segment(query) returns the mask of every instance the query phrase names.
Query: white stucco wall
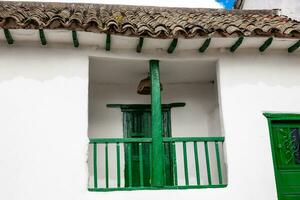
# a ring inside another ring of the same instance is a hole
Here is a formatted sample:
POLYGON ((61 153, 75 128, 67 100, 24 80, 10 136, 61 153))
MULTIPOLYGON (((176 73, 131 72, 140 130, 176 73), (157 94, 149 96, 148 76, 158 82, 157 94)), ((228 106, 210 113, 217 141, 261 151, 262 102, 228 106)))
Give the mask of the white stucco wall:
POLYGON ((38 48, 8 48, 2 47, 0 51, 1 56, 0 67, 0 172, 0 199, 21 200, 29 199, 34 200, 42 199, 46 200, 61 199, 83 199, 78 197, 78 193, 84 193, 86 189, 87 169, 85 161, 88 141, 87 132, 87 114, 88 58, 73 51, 63 51, 58 49, 38 48))
MULTIPOLYGON (((175 137, 184 137, 189 136, 193 137, 222 136, 220 127, 218 99, 215 85, 210 83, 180 83, 176 84, 164 84, 162 94, 162 103, 186 102, 186 107, 174 108, 171 110, 172 130, 172 135, 175 137)), ((89 137, 105 137, 110 138, 119 137, 123 138, 122 115, 121 109, 115 108, 106 108, 107 104, 150 104, 150 95, 139 95, 136 93, 137 83, 135 85, 131 84, 97 84, 90 83, 89 112, 89 137)))
MULTIPOLYGON (((59 48, 9 47, 1 46, 0 51, 0 160, 0 199, 19 200, 51 200, 56 199, 89 200, 104 199, 108 200, 127 199, 159 199, 163 198, 178 199, 204 199, 211 200, 220 199, 271 200, 276 199, 275 183, 269 141, 268 129, 266 120, 262 115, 262 111, 273 111, 300 112, 300 82, 299 53, 289 54, 282 51, 268 51, 263 54, 253 51, 240 50, 234 54, 225 52, 209 53, 198 58, 214 57, 218 60, 218 81, 220 93, 219 97, 225 134, 228 166, 228 188, 219 189, 179 190, 117 192, 105 193, 93 193, 87 191, 87 181, 88 113, 88 52, 83 51, 59 48)), ((101 53, 93 51, 93 57, 101 53)))
POLYGON ((232 199, 276 199, 275 183, 268 130, 267 121, 262 114, 265 111, 271 111, 300 113, 300 97, 299 93, 300 89, 299 68, 300 62, 299 55, 292 55, 285 52, 267 52, 264 54, 259 54, 255 52, 245 51, 245 52, 227 56, 225 55, 219 60, 219 79, 221 96, 221 105, 223 116, 226 140, 229 181, 228 190, 232 192, 232 199))
POLYGON ((244 9, 280 9, 282 14, 285 15, 286 15, 294 19, 300 20, 300 1, 298 0, 244 0, 243 10, 244 9))

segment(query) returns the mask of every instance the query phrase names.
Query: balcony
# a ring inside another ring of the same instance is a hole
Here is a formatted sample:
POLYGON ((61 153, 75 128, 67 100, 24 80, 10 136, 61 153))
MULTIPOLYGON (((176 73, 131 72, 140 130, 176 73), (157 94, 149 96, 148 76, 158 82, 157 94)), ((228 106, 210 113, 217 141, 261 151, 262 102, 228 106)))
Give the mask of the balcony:
POLYGON ((89 191, 110 191, 127 190, 160 189, 184 189, 217 188, 226 187, 226 183, 224 159, 224 153, 223 149, 224 137, 163 137, 164 157, 164 184, 160 187, 152 186, 151 179, 153 171, 152 166, 156 164, 152 162, 152 138, 91 138, 90 143, 91 155, 89 161, 91 173, 90 171, 89 191))
POLYGON ((88 132, 90 140, 88 161, 89 171, 89 191, 100 191, 170 189, 221 188, 227 186, 227 170, 223 144, 224 140, 222 129, 216 80, 216 62, 212 60, 204 60, 200 62, 195 60, 151 60, 90 58, 89 74, 89 128, 88 132), (145 93, 140 92, 139 88, 146 88, 145 93), (144 87, 139 87, 144 83, 144 87))

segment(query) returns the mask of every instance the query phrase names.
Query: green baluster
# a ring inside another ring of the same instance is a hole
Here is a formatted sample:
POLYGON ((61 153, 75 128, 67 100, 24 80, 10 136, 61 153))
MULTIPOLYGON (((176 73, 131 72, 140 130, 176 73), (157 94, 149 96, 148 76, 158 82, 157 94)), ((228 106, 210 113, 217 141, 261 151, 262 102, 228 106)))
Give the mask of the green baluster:
POLYGON ((186 142, 184 140, 183 145, 183 150, 184 164, 185 180, 186 185, 188 186, 189 184, 189 180, 188 169, 187 154, 186 146, 186 142))
POLYGON ((208 184, 211 185, 212 183, 211 177, 210 162, 209 154, 208 149, 208 144, 206 140, 204 143, 205 147, 205 151, 206 161, 207 170, 208 184))
POLYGON ((143 174, 144 176, 143 169, 143 148, 142 143, 139 143, 139 160, 140 176, 140 186, 144 187, 142 186, 144 186, 144 178, 143 174))
POLYGON ((120 187, 121 183, 120 176, 120 147, 119 143, 120 142, 116 143, 117 158, 117 187, 120 187))
POLYGON ((194 142, 194 149, 195 165, 196 171, 197 185, 200 185, 200 173, 199 164, 198 155, 198 151, 197 142, 194 142))
POLYGON ((215 146, 216 156, 217 162, 218 172, 219 184, 222 184, 223 183, 222 176, 222 172, 220 159, 220 155, 218 142, 215 142, 215 146))
POLYGON ((93 160, 94 176, 94 188, 98 188, 97 179, 97 143, 93 143, 93 160))

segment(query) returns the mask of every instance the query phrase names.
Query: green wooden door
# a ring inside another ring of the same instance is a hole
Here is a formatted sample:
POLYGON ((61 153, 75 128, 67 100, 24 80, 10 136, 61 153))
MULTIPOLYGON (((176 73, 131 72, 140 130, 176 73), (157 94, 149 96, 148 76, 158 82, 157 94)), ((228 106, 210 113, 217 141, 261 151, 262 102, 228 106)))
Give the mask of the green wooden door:
MULTIPOLYGON (((151 104, 108 104, 107 107, 114 108, 120 108, 123 114, 123 132, 124 138, 151 138, 151 104)), ((125 187, 129 187, 129 170, 130 164, 132 171, 132 187, 141 186, 140 171, 139 147, 138 144, 131 144, 131 152, 129 155, 128 148, 128 144, 124 143, 125 161, 125 187)), ((143 169, 143 187, 151 186, 151 165, 152 167, 151 158, 152 158, 151 151, 151 144, 145 143, 142 148, 143 159, 142 163, 143 169)), ((174 185, 173 172, 173 162, 171 152, 171 144, 169 143, 164 144, 164 185, 170 186, 174 185)), ((185 103, 181 103, 162 104, 163 137, 172 137, 171 128, 171 109, 177 107, 184 107, 185 103)))
MULTIPOLYGON (((124 138, 151 138, 151 112, 149 109, 141 108, 132 108, 130 109, 122 109, 123 113, 123 126, 124 138)), ((140 172, 139 148, 138 144, 132 144, 131 148, 131 152, 130 159, 131 157, 132 177, 132 186, 141 186, 140 179, 140 172)), ((150 186, 151 183, 150 179, 151 175, 150 144, 143 144, 143 182, 144 186, 150 186)), ((164 144, 165 168, 165 185, 172 185, 173 182, 172 171, 171 149, 170 144, 164 144)), ((163 137, 171 137, 171 128, 170 109, 163 109, 163 137)), ((125 151, 125 184, 127 188, 129 186, 128 169, 129 156, 127 151, 125 151)))
POLYGON ((300 200, 300 120, 287 120, 269 120, 272 149, 276 181, 278 197, 279 200, 300 200))

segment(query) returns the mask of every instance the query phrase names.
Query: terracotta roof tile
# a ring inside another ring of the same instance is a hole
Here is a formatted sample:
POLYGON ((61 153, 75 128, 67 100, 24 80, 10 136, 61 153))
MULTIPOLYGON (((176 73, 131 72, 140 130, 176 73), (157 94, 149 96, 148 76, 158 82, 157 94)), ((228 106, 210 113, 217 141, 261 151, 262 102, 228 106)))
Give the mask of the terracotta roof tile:
POLYGON ((15 29, 58 29, 79 30, 91 32, 99 32, 125 35, 129 36, 161 38, 174 38, 181 37, 188 38, 214 36, 228 37, 245 36, 270 36, 290 38, 300 38, 300 22, 292 20, 285 16, 278 15, 276 10, 236 10, 228 11, 220 9, 188 8, 169 8, 136 6, 89 4, 48 3, 18 2, 0 2, 0 28, 15 29))

